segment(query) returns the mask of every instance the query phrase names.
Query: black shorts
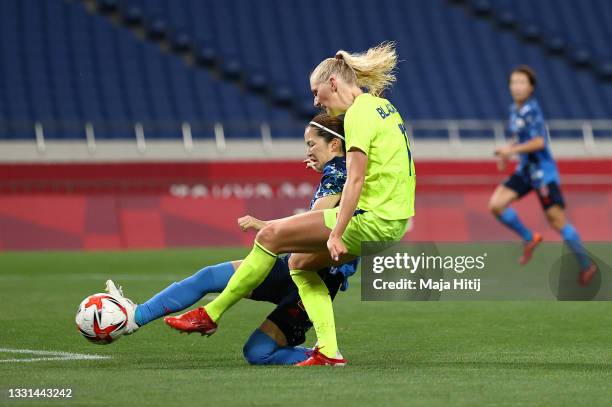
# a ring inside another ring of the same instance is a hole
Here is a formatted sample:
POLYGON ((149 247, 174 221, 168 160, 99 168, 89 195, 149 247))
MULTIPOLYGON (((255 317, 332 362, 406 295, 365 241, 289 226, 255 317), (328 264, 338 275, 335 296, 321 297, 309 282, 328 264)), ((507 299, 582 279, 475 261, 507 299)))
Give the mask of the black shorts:
MULTIPOLYGON (((288 346, 296 346, 305 342, 307 332, 312 326, 299 296, 298 290, 290 275, 288 264, 288 255, 278 257, 273 268, 266 278, 252 293, 250 299, 257 301, 271 302, 278 305, 266 318, 276 324, 286 337, 288 346)), ((317 272, 326 285, 333 301, 344 279, 343 275, 339 273, 333 275, 329 273, 329 269, 324 269, 317 272)))
POLYGON ((527 177, 514 173, 502 184, 517 193, 519 198, 521 198, 534 189, 538 196, 538 198, 543 209, 546 210, 553 206, 557 205, 562 208, 566 208, 563 197, 559 184, 556 182, 551 182, 539 188, 534 188, 527 177))

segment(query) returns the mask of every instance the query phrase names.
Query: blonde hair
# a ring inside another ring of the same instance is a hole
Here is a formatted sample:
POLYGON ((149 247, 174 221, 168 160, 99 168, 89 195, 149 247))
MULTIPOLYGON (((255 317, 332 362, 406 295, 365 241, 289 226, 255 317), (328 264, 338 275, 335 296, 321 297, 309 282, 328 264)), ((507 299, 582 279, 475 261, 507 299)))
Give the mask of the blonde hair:
POLYGON ((390 87, 395 82, 396 78, 394 72, 397 62, 397 56, 394 42, 383 42, 377 46, 369 49, 364 53, 350 53, 340 49, 336 54, 335 58, 328 58, 322 61, 312 72, 311 78, 317 82, 322 82, 328 80, 331 76, 335 74, 349 84, 355 84, 362 88, 366 88, 369 93, 375 96, 380 96, 386 88, 390 87))

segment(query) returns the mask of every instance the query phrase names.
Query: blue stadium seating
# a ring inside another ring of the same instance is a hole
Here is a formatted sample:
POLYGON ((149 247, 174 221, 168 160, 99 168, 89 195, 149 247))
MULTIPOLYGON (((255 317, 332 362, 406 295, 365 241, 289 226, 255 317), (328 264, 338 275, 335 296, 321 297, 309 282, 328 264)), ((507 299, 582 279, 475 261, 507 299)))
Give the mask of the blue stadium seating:
POLYGON ((4 0, 0 2, 0 139, 33 139, 35 121, 44 124, 46 138, 84 138, 84 122, 93 122, 98 138, 134 138, 134 123, 142 122, 147 138, 179 138, 181 122, 190 121, 194 137, 213 138, 213 123, 223 122, 227 138, 259 137, 259 124, 269 122, 275 137, 301 137, 303 117, 314 113, 307 75, 321 59, 332 56, 338 48, 357 52, 385 40, 396 40, 400 59, 398 82, 387 95, 408 119, 504 119, 508 113, 507 75, 509 68, 522 62, 533 66, 539 74, 538 96, 548 118, 578 119, 612 119, 612 83, 595 74, 601 61, 612 60, 609 44, 611 3, 605 0, 500 0, 456 1, 385 0, 375 3, 364 0, 311 1, 291 0, 179 0, 105 0, 99 3, 105 12, 119 11, 127 25, 141 23, 157 32, 151 39, 167 36, 172 42, 175 51, 164 51, 153 41, 139 39, 131 30, 111 21, 105 14, 90 14, 81 2, 61 0, 4 0), (206 67, 185 64, 180 53, 191 49, 206 67))

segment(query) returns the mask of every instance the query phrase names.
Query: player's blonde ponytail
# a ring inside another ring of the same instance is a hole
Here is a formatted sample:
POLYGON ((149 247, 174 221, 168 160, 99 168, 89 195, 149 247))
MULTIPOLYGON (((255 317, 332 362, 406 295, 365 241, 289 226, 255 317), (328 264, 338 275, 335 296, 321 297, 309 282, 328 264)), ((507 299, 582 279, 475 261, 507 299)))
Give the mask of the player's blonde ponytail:
POLYGON ((384 42, 379 45, 368 50, 364 53, 350 53, 340 49, 336 54, 335 58, 328 58, 320 63, 310 76, 317 82, 322 82, 327 80, 333 74, 337 75, 350 84, 355 84, 362 88, 366 88, 369 93, 379 97, 386 88, 392 85, 396 78, 393 72, 397 63, 397 55, 395 49, 395 43, 391 42, 384 42))

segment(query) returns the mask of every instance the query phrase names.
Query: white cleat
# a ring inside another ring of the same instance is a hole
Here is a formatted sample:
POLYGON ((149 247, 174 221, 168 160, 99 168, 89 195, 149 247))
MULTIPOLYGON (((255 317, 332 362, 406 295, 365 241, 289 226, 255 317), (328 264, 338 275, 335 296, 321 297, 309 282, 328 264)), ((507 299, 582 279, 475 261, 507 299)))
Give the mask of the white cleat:
POLYGON ((106 282, 106 291, 110 294, 117 298, 117 299, 125 308, 127 312, 127 326, 124 335, 129 335, 135 332, 140 326, 135 322, 135 311, 137 306, 134 302, 127 298, 123 296, 122 288, 121 286, 117 287, 113 281, 109 279, 106 282))

